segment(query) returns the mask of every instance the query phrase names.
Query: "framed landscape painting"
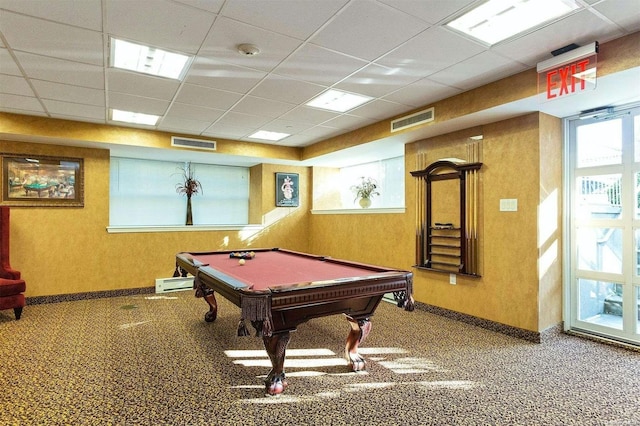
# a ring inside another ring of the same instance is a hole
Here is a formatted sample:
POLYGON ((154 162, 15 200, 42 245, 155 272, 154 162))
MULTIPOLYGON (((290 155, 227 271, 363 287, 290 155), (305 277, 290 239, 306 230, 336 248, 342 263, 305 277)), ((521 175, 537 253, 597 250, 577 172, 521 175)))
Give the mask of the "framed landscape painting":
POLYGON ((2 205, 31 207, 35 206, 54 207, 84 207, 84 176, 83 159, 44 156, 8 155, 2 154, 2 205))

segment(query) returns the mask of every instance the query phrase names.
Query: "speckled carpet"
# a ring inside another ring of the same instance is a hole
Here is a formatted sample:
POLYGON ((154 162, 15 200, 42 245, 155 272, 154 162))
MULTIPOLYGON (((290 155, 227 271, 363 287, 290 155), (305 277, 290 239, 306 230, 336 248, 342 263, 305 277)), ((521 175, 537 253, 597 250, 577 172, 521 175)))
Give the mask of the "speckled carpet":
POLYGON ((419 310, 410 313, 383 302, 372 319, 373 330, 361 347, 369 369, 362 373, 350 373, 343 358, 343 346, 349 327, 341 315, 313 320, 300 326, 292 335, 285 366, 290 387, 284 395, 265 398, 262 381, 270 367, 259 338, 235 336, 240 310, 219 296, 219 317, 213 324, 202 321, 207 305, 188 291, 161 295, 149 294, 26 306, 21 321, 14 321, 12 310, 0 311, 0 425, 484 425, 592 425, 623 426, 640 425, 640 355, 636 352, 558 333, 540 345, 419 310))

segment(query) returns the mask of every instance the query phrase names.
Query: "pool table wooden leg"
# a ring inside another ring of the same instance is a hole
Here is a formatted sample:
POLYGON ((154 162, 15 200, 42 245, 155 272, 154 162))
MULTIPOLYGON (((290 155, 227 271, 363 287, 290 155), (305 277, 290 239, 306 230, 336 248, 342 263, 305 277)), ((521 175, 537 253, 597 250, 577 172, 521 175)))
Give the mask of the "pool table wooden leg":
POLYGON ((209 311, 205 313, 205 322, 213 322, 217 317, 217 302, 214 295, 214 291, 211 289, 201 285, 196 287, 195 297, 203 297, 209 306, 209 311))
POLYGON ((345 351, 346 358, 353 371, 361 371, 366 369, 366 364, 364 359, 358 352, 359 345, 367 336, 371 330, 371 321, 367 318, 357 320, 347 315, 346 317, 351 329, 346 340, 345 351))
POLYGON ((277 395, 283 393, 288 384, 285 378, 284 365, 286 348, 290 340, 290 334, 288 330, 284 332, 274 333, 270 336, 263 336, 264 345, 272 364, 272 369, 265 380, 265 384, 266 392, 270 395, 277 395))

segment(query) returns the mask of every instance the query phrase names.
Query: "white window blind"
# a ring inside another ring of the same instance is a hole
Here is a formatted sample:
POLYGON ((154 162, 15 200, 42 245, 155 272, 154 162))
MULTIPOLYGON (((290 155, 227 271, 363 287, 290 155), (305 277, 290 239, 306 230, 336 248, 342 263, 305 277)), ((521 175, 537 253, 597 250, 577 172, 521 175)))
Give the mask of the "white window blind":
MULTIPOLYGON (((176 185, 182 181, 181 169, 185 163, 112 157, 110 175, 110 226, 177 226, 185 224, 187 197, 176 192, 176 185)), ((192 197, 193 225, 240 225, 248 223, 249 196, 249 168, 191 163, 195 178, 202 184, 202 190, 192 197)))

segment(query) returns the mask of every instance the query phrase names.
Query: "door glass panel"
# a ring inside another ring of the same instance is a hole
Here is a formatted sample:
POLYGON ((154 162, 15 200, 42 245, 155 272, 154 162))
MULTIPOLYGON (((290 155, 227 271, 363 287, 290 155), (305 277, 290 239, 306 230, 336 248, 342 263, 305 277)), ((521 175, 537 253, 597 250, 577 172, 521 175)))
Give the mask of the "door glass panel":
POLYGON ((634 132, 635 138, 634 142, 635 148, 634 147, 635 158, 635 162, 640 162, 640 115, 636 115, 634 118, 634 132))
POLYGON ((577 214, 581 219, 619 219, 622 210, 621 189, 621 174, 612 174, 608 175, 582 176, 577 178, 578 209, 577 214))
POLYGON ((636 324, 636 334, 640 334, 640 286, 636 286, 635 289, 636 298, 635 296, 636 306, 636 311, 634 315, 635 316, 636 324))
POLYGON ((579 310, 578 317, 582 321, 617 329, 622 329, 623 324, 622 320, 623 304, 622 293, 623 285, 615 283, 583 279, 579 279, 579 310))
POLYGON ((635 199, 635 219, 640 219, 640 172, 636 172, 634 177, 635 187, 634 195, 635 199))
POLYGON ((585 270, 622 274, 622 233, 620 228, 581 228, 577 230, 578 252, 578 269, 585 270))
POLYGON ((635 263, 635 274, 636 276, 640 276, 640 229, 636 229, 635 234, 635 257, 634 255, 635 263))
POLYGON ((613 119, 580 126, 577 129, 577 139, 576 143, 577 151, 577 167, 589 167, 616 164, 621 164, 622 158, 622 119, 613 119))

